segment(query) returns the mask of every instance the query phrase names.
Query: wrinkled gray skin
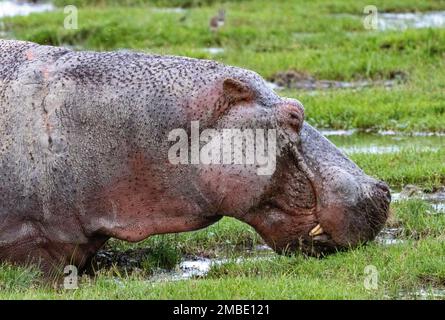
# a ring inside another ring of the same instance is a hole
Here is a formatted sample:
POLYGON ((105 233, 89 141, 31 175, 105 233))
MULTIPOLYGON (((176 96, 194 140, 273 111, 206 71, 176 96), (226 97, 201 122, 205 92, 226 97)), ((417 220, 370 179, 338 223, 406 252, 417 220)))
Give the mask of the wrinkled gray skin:
POLYGON ((374 238, 387 218, 390 196, 386 185, 367 176, 340 151, 309 125, 303 122, 303 109, 299 101, 278 97, 256 73, 210 61, 122 52, 103 53, 81 52, 17 41, 0 41, 0 260, 21 263, 39 263, 46 272, 71 263, 81 267, 111 237, 131 241, 139 241, 151 235, 200 229, 214 223, 224 215, 234 217, 253 226, 276 252, 300 250, 315 255, 350 247, 374 238), (166 138, 172 129, 181 128, 189 130, 191 120, 200 120, 200 128, 251 128, 278 129, 277 167, 273 175, 258 176, 255 165, 172 165, 166 157, 173 143, 166 138), (309 233, 318 223, 323 228, 316 236, 309 233))

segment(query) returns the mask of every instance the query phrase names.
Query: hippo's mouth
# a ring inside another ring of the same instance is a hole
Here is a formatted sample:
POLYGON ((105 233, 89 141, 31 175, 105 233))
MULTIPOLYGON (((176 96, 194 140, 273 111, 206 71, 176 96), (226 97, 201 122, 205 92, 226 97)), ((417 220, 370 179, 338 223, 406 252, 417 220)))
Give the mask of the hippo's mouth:
POLYGON ((320 204, 320 198, 314 173, 307 165, 302 154, 301 145, 294 144, 279 161, 280 170, 276 171, 271 189, 263 195, 262 201, 245 216, 245 221, 251 225, 258 231, 269 246, 279 253, 288 254, 298 251, 310 256, 322 256, 340 249, 329 232, 325 232, 325 226, 319 218, 320 204))

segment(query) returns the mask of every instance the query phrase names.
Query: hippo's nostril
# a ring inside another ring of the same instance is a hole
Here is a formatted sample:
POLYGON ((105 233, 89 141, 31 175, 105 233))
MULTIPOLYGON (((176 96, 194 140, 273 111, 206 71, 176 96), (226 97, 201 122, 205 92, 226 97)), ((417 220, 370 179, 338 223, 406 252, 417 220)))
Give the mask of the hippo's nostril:
POLYGON ((305 111, 303 104, 298 100, 294 99, 292 99, 290 104, 296 111, 304 117, 305 111))
POLYGON ((299 101, 292 99, 283 99, 281 103, 277 105, 277 107, 279 122, 285 126, 289 126, 294 129, 298 132, 300 132, 302 128, 304 120, 304 109, 302 105, 299 101))
POLYGON ((387 184, 383 181, 378 181, 377 186, 381 189, 386 192, 389 192, 389 188, 387 184))
POLYGON ((388 186, 385 182, 381 181, 380 181, 377 183, 377 187, 383 191, 386 195, 389 201, 391 200, 390 190, 388 186))

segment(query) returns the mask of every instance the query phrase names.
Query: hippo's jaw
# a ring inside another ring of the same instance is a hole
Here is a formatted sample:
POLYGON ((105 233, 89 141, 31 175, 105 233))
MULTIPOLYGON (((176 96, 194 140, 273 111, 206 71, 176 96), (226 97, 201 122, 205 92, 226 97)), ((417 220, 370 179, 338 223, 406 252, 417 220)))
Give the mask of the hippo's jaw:
POLYGON ((383 226, 388 216, 390 197, 389 190, 385 183, 376 180, 366 175, 338 149, 308 124, 304 124, 299 144, 292 146, 287 154, 280 159, 272 187, 264 194, 264 200, 242 219, 254 227, 274 250, 280 253, 289 253, 295 251, 300 251, 308 255, 317 256, 350 248, 374 239, 383 226))
POLYGON ((346 173, 337 167, 333 167, 330 171, 332 176, 330 181, 320 187, 318 207, 315 214, 319 223, 309 232, 313 240, 319 245, 327 247, 326 250, 330 247, 339 248, 349 248, 368 241, 374 239, 383 226, 387 219, 389 210, 390 196, 389 190, 385 183, 373 179, 368 177, 367 181, 358 183, 356 178, 346 173), (324 192, 325 188, 330 188, 330 191, 324 192))
POLYGON ((305 247, 302 251, 317 255, 351 248, 374 239, 383 226, 387 219, 389 210, 390 196, 388 188, 383 182, 377 182, 370 178, 368 182, 358 185, 354 178, 347 174, 337 172, 338 168, 332 168, 334 177, 330 180, 334 183, 338 183, 338 179, 343 181, 339 190, 330 191, 336 195, 328 200, 327 195, 329 192, 323 193, 323 186, 316 187, 317 200, 317 207, 314 213, 317 223, 308 233, 311 239, 309 243, 305 243, 305 247))

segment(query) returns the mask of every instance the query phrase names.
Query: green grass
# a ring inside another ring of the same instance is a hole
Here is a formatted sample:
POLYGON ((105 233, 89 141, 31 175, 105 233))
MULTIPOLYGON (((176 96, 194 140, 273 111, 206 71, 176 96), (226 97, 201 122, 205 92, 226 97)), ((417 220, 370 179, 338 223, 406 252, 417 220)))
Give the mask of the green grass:
POLYGON ((408 239, 413 239, 415 240, 433 237, 444 240, 445 238, 445 214, 437 214, 431 205, 419 200, 403 201, 395 205, 395 211, 393 220, 389 223, 393 226, 402 227, 403 229, 403 236, 408 239))
POLYGON ((141 264, 143 270, 150 273, 154 272, 158 269, 163 268, 161 269, 172 270, 180 262, 182 257, 180 251, 176 246, 172 246, 170 242, 166 241, 163 237, 158 237, 154 239, 154 245, 149 247, 155 249, 148 256, 144 258, 141 264))
MULTIPOLYGON (((67 5, 75 5, 80 7, 99 6, 124 6, 151 5, 169 7, 192 7, 217 4, 222 5, 226 5, 231 2, 238 3, 254 2, 253 5, 262 1, 242 0, 225 0, 221 1, 211 0, 55 0, 54 3, 61 7, 67 5)), ((363 10, 363 7, 367 5, 366 1, 355 1, 333 0, 328 3, 323 0, 317 0, 307 3, 301 1, 285 1, 288 8, 293 7, 316 10, 333 13, 354 13, 363 10)), ((444 0, 429 0, 420 2, 415 0, 406 0, 402 1, 398 0, 379 0, 373 2, 381 11, 390 12, 410 12, 417 11, 438 10, 443 8, 445 4, 444 0)))
MULTIPOLYGON (((74 5, 80 7, 97 6, 101 7, 112 6, 132 6, 153 5, 161 7, 184 7, 182 8, 196 7, 218 3, 221 2, 216 0, 55 0, 54 2, 56 6, 62 7, 68 5, 74 5)), ((250 1, 248 0, 231 0, 233 1, 250 1)), ((226 2, 230 1, 230 0, 226 0, 226 2)))
MULTIPOLYGON (((60 9, 54 12, 4 19, 0 24, 10 37, 53 45, 69 45, 77 49, 100 50, 132 49, 140 51, 211 59, 254 70, 270 81, 279 72, 295 70, 322 79, 349 81, 390 79, 394 73, 406 74, 406 79, 391 89, 375 86, 359 90, 335 89, 322 91, 282 90, 279 94, 301 100, 305 106, 307 121, 319 128, 402 131, 407 134, 418 131, 445 132, 445 90, 444 29, 426 29, 380 32, 364 30, 362 23, 362 11, 369 1, 299 1, 233 0, 220 4, 213 0, 112 0, 55 0, 60 9), (63 28, 64 15, 62 6, 72 4, 79 6, 79 30, 67 30, 63 28), (209 32, 208 21, 223 6, 227 11, 226 25, 215 33, 209 32), (185 7, 187 11, 176 13, 164 12, 155 7, 185 7), (210 47, 222 47, 225 51, 214 56, 202 49, 210 47)), ((375 299, 416 298, 405 294, 421 289, 445 288, 445 215, 437 213, 426 202, 417 200, 392 203, 392 214, 387 226, 400 228, 400 239, 405 241, 388 247, 375 243, 346 252, 341 252, 321 260, 298 255, 287 257, 264 254, 269 258, 236 260, 241 257, 252 257, 248 250, 263 242, 252 228, 234 219, 226 218, 208 228, 199 231, 152 237, 135 245, 111 239, 106 248, 121 251, 150 248, 150 253, 141 260, 142 271, 129 274, 115 268, 99 271, 95 277, 82 276, 79 290, 56 290, 43 285, 36 269, 0 265, 0 298, 11 299, 88 299, 97 298, 112 299, 141 298, 224 299, 228 298, 319 299, 371 298, 375 299), (150 276, 160 268, 174 269, 183 256, 230 257, 229 262, 212 268, 205 278, 170 282, 152 282, 150 276), (374 265, 379 273, 378 290, 367 290, 363 284, 366 265, 374 265)), ((358 135, 356 140, 331 139, 338 145, 401 145, 401 151, 381 154, 354 153, 349 155, 365 172, 388 182, 393 190, 414 183, 429 192, 445 184, 445 151, 443 138, 377 142, 358 135), (426 145, 438 150, 421 148, 426 145)), ((381 12, 404 12, 445 10, 445 1, 379 0, 373 2, 381 12)))
POLYGON ((284 91, 283 95, 300 99, 305 106, 307 121, 319 128, 325 128, 344 129, 357 128, 365 130, 394 130, 403 132, 424 131, 432 131, 443 132, 445 128, 445 90, 438 87, 420 89, 425 85, 421 83, 417 89, 412 85, 406 85, 390 90, 383 88, 371 88, 353 92, 346 90, 338 90, 323 92, 314 96, 306 92, 296 92, 284 91))
POLYGON ((6 30, 10 30, 16 37, 37 42, 57 45, 66 44, 97 50, 127 48, 168 53, 183 54, 200 57, 210 57, 198 49, 211 46, 223 46, 227 52, 217 58, 223 61, 252 68, 267 77, 278 71, 295 68, 307 71, 317 76, 338 79, 350 79, 354 77, 375 77, 384 76, 396 68, 409 71, 413 62, 425 58, 434 62, 439 62, 445 45, 441 40, 445 30, 412 30, 404 32, 370 32, 364 29, 361 18, 361 9, 355 12, 356 16, 335 16, 323 7, 314 7, 306 3, 295 4, 291 1, 283 1, 276 3, 261 1, 250 1, 239 3, 228 3, 227 8, 228 13, 226 25, 217 33, 209 32, 208 22, 219 6, 193 9, 180 14, 155 11, 153 7, 134 7, 128 8, 114 7, 79 9, 79 30, 68 30, 63 27, 65 15, 61 9, 55 12, 5 19, 6 30), (400 55, 406 59, 399 59, 400 55))
POLYGON ((433 190, 445 184, 445 168, 444 164, 445 154, 445 147, 436 152, 430 152, 426 151, 422 152, 411 149, 403 149, 402 152, 383 154, 355 154, 351 155, 352 160, 356 162, 366 173, 386 181, 394 188, 401 188, 407 184, 417 184, 428 190, 433 190))
MULTIPOLYGON (((402 227, 405 231, 401 238, 406 242, 395 245, 385 246, 374 243, 346 252, 340 252, 322 259, 308 258, 298 255, 287 257, 273 255, 263 259, 253 259, 242 262, 231 260, 221 265, 214 266, 205 278, 171 282, 153 282, 144 274, 118 275, 110 271, 102 271, 94 279, 84 276, 80 282, 80 288, 74 291, 50 289, 38 284, 33 271, 25 272, 23 268, 13 268, 6 266, 0 267, 0 298, 63 299, 89 299, 93 298, 114 299, 164 299, 168 298, 195 299, 254 299, 321 299, 370 298, 377 299, 400 298, 399 295, 414 292, 420 288, 431 289, 444 286, 445 282, 444 256, 445 250, 445 215, 431 214, 431 207, 417 200, 393 204, 393 218, 390 226, 402 227), (378 288, 374 290, 365 289, 364 282, 366 276, 365 267, 370 265, 375 266, 378 273, 378 288)), ((199 248, 203 231, 189 233, 189 246, 196 239, 199 248)), ((227 219, 217 224, 214 229, 225 228, 224 224, 233 225, 233 221, 227 219)), ((231 239, 231 235, 227 233, 227 239, 221 238, 222 243, 231 239)), ((245 225, 239 224, 239 230, 245 225)))
MULTIPOLYGON (((224 217, 222 220, 207 228, 194 232, 187 232, 176 234, 161 236, 163 242, 161 246, 169 247, 173 247, 180 251, 184 255, 191 255, 215 257, 222 254, 227 254, 239 248, 251 248, 256 245, 262 243, 261 237, 256 232, 253 228, 232 218, 224 217)), ((158 237, 152 237, 141 242, 134 244, 111 239, 108 246, 123 251, 132 248, 151 248, 160 246, 158 237)))
MULTIPOLYGON (((155 53, 183 55, 199 58, 212 58, 222 62, 255 70, 267 79, 272 79, 276 73, 289 70, 296 70, 310 74, 319 79, 344 80, 348 81, 364 79, 379 80, 390 78, 392 74, 401 72, 407 76, 407 81, 390 90, 382 87, 376 87, 357 91, 349 90, 334 90, 317 93, 292 90, 282 91, 282 95, 299 98, 305 105, 309 122, 319 127, 375 129, 396 129, 400 131, 445 131, 445 73, 436 71, 444 69, 445 29, 425 29, 385 32, 371 32, 364 29, 362 23, 362 9, 367 3, 362 1, 308 2, 282 1, 278 2, 258 1, 232 1, 224 5, 227 11, 227 23, 220 31, 213 33, 209 31, 208 22, 220 6, 215 5, 190 8, 184 13, 172 13, 155 11, 153 6, 140 5, 128 7, 110 6, 79 8, 79 29, 69 30, 63 28, 64 15, 63 10, 47 13, 4 19, 5 30, 17 38, 45 44, 65 45, 94 50, 112 50, 126 48, 155 53), (205 47, 221 47, 225 49, 224 53, 213 55, 204 51, 205 47), (346 11, 351 15, 336 15, 346 11)), ((445 9, 445 1, 408 2, 396 1, 378 1, 376 4, 380 11, 445 9)))

